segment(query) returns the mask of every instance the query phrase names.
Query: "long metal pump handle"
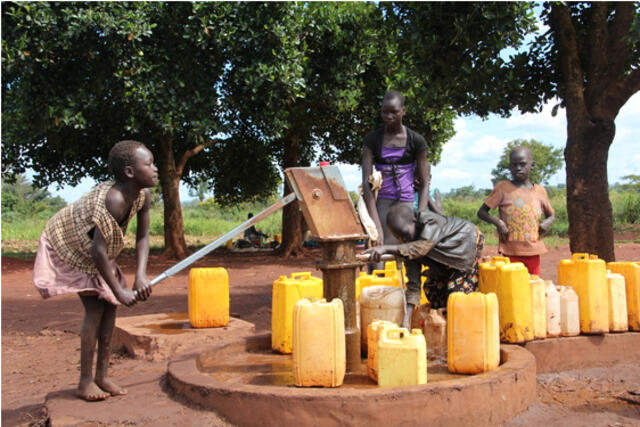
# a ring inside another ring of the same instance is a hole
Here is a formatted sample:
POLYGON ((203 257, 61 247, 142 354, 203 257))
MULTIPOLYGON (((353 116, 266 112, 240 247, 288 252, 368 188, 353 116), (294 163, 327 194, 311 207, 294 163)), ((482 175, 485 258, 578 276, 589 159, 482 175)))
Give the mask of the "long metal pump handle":
MULTIPOLYGON (((153 286, 165 279, 177 273, 206 255, 226 242, 247 229, 256 223, 265 218, 297 199, 295 193, 291 193, 286 196, 253 217, 248 219, 244 222, 184 259, 169 268, 151 280, 150 285, 153 286)), ((134 293, 136 299, 138 296, 137 289, 134 293)))
MULTIPOLYGON (((357 260, 365 262, 369 262, 370 257, 369 254, 356 254, 356 256, 355 256, 357 260)), ((394 260, 397 258, 393 255, 389 254, 385 254, 381 255, 380 261, 389 261, 394 260)))

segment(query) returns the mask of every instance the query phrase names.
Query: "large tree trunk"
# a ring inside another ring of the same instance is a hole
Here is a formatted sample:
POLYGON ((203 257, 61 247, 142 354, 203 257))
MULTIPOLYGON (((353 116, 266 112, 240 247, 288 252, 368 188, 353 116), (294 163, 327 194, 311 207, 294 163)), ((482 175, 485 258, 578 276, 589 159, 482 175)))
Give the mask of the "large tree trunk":
POLYGON ((615 119, 621 107, 640 87, 640 69, 628 70, 626 65, 632 60, 631 27, 635 12, 633 2, 614 2, 615 15, 611 19, 609 3, 593 2, 583 15, 586 25, 578 32, 575 27, 568 4, 558 2, 551 5, 551 24, 559 54, 558 60, 560 80, 567 119, 567 143, 565 149, 567 180, 567 205, 571 251, 592 253, 607 261, 614 261, 613 226, 612 209, 608 191, 607 162, 609 149, 615 134, 615 119))
MULTIPOLYGON (((302 256, 305 252, 302 243, 302 213, 300 210, 299 204, 296 200, 283 208, 282 223, 282 242, 278 250, 278 254, 285 257, 294 256, 302 256)), ((296 140, 286 139, 283 159, 283 168, 297 167, 298 161, 298 144, 296 140)), ((285 181, 284 190, 284 196, 293 191, 285 181)))
POLYGON ((568 123, 568 137, 565 151, 567 194, 567 209, 569 224, 570 249, 572 253, 582 253, 597 254, 599 258, 609 261, 615 261, 613 238, 613 220, 612 207, 609 197, 607 170, 608 151, 615 133, 615 124, 611 121, 591 121, 588 116, 580 119, 575 118, 579 123, 568 123))
POLYGON ((160 138, 160 151, 158 160, 160 181, 162 189, 164 209, 164 234, 165 244, 164 255, 170 257, 178 259, 182 259, 189 255, 184 235, 184 228, 179 191, 179 185, 181 178, 181 174, 177 172, 175 159, 173 151, 173 143, 172 138, 168 135, 163 134, 160 138))

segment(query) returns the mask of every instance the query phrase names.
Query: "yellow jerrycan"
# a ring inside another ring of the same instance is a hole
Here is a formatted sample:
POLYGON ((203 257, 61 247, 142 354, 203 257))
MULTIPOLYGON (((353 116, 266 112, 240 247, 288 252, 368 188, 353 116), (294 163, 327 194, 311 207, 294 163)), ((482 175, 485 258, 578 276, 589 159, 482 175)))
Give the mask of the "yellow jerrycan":
POLYGON ((492 292, 497 294, 498 280, 498 266, 511 263, 509 257, 497 256, 493 256, 489 261, 480 263, 479 266, 479 277, 478 290, 484 293, 488 293, 492 292))
POLYGON ((382 329, 387 328, 399 328, 398 324, 389 321, 381 320, 376 320, 368 325, 367 330, 368 351, 367 352, 367 374, 374 382, 378 383, 377 366, 377 345, 382 329))
POLYGON ((561 318, 560 295, 554 283, 550 280, 546 280, 545 283, 546 309, 546 317, 547 337, 558 337, 561 333, 561 318))
POLYGON ((448 351, 447 359, 448 369, 452 373, 475 374, 484 372, 497 368, 500 362, 500 349, 499 326, 498 301, 494 293, 485 294, 478 292, 467 294, 460 292, 455 292, 450 294, 447 305, 447 329, 448 351))
POLYGON ((189 274, 188 299, 188 308, 189 320, 192 327, 197 328, 206 328, 227 326, 229 322, 229 282, 227 270, 223 268, 191 268, 189 274))
POLYGON ((293 357, 294 385, 308 387, 312 386, 333 387, 339 387, 343 382, 346 369, 346 355, 343 302, 338 298, 334 298, 329 304, 324 298, 313 302, 307 299, 301 299, 294 305, 293 320, 293 357))
POLYGON ((623 332, 628 330, 628 320, 627 303, 625 287, 625 278, 621 274, 613 273, 609 270, 607 270, 607 281, 609 300, 609 330, 612 332, 623 332))
POLYGON ((427 384, 426 342, 421 330, 416 328, 410 332, 404 328, 382 328, 377 345, 377 367, 378 385, 382 387, 391 387, 427 384))
POLYGON ((359 302, 360 307, 361 347, 362 353, 366 354, 368 343, 367 336, 369 324, 376 320, 385 320, 401 325, 404 317, 404 304, 403 291, 400 287, 386 286, 371 286, 364 289, 359 302))
POLYGON ((538 275, 531 275, 529 282, 531 287, 531 291, 532 303, 531 301, 534 339, 544 339, 547 335, 547 318, 546 309, 545 282, 538 275))
POLYGON ((640 262, 607 262, 607 267, 611 272, 621 274, 625 279, 625 288, 627 303, 628 325, 629 329, 633 331, 640 331, 640 262))
POLYGON ((374 270, 370 275, 362 271, 356 279, 356 300, 360 300, 363 289, 372 286, 387 286, 400 287, 400 281, 399 276, 396 271, 388 270, 374 270))
POLYGON ((580 314, 580 327, 581 333, 588 334, 603 334, 609 331, 609 319, 608 294, 606 276, 606 263, 602 260, 597 258, 597 256, 582 253, 580 254, 573 254, 572 258, 574 265, 571 269, 570 277, 573 282, 569 284, 574 290, 578 296, 579 300, 580 314))
POLYGON ((297 272, 291 274, 289 278, 284 274, 274 281, 272 289, 272 312, 271 316, 272 336, 272 350, 289 355, 292 351, 292 335, 293 313, 294 306, 296 302, 304 298, 319 299, 323 297, 323 284, 322 279, 312 276, 310 272, 297 272))
POLYGON ((529 281, 529 274, 527 268, 520 262, 498 265, 498 290, 497 295, 499 303, 500 335, 501 342, 516 343, 523 343, 534 339, 534 336, 531 301, 532 303, 531 288, 529 281))
POLYGON ((561 319, 561 336, 576 336, 580 334, 579 302, 579 298, 571 286, 558 286, 558 290, 560 297, 561 319))

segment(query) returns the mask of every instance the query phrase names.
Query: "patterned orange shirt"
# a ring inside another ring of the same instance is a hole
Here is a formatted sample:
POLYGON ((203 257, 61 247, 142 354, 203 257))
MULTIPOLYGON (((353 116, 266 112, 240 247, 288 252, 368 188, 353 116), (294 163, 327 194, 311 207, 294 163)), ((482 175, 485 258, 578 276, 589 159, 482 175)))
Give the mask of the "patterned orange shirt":
POLYGON ((90 255, 92 240, 92 231, 96 226, 103 236, 107 245, 107 254, 110 259, 115 259, 124 247, 124 237, 129 221, 144 206, 145 194, 142 189, 132 206, 127 219, 121 226, 111 214, 106 207, 106 194, 116 182, 108 181, 100 184, 90 191, 86 193, 77 201, 63 208, 50 219, 45 227, 46 234, 53 248, 60 258, 69 266, 79 271, 92 274, 99 273, 90 255))
POLYGON ((499 216, 505 223, 509 231, 507 241, 499 241, 499 252, 506 255, 530 256, 546 253, 547 250, 539 235, 539 225, 544 215, 548 216, 553 215, 554 211, 550 203, 546 190, 542 186, 535 184, 529 189, 517 187, 509 181, 499 181, 484 203, 491 209, 499 207, 499 216))

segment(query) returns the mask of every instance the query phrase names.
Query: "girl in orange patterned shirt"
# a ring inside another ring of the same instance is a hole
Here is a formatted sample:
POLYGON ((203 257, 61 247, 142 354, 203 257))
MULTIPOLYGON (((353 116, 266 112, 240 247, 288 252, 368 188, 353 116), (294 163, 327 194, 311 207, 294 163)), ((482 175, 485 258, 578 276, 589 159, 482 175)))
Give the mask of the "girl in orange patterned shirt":
POLYGON ((535 165, 529 148, 522 146, 513 149, 510 154, 510 163, 509 168, 512 175, 512 181, 499 181, 491 193, 477 212, 479 218, 496 226, 499 237, 499 253, 509 257, 512 262, 522 262, 527 268, 530 274, 540 275, 540 255, 548 251, 540 238, 550 227, 555 218, 555 214, 544 187, 532 183, 529 178, 531 169, 535 165), (499 217, 493 216, 488 211, 499 206, 499 217), (544 213, 545 219, 541 220, 544 213))

